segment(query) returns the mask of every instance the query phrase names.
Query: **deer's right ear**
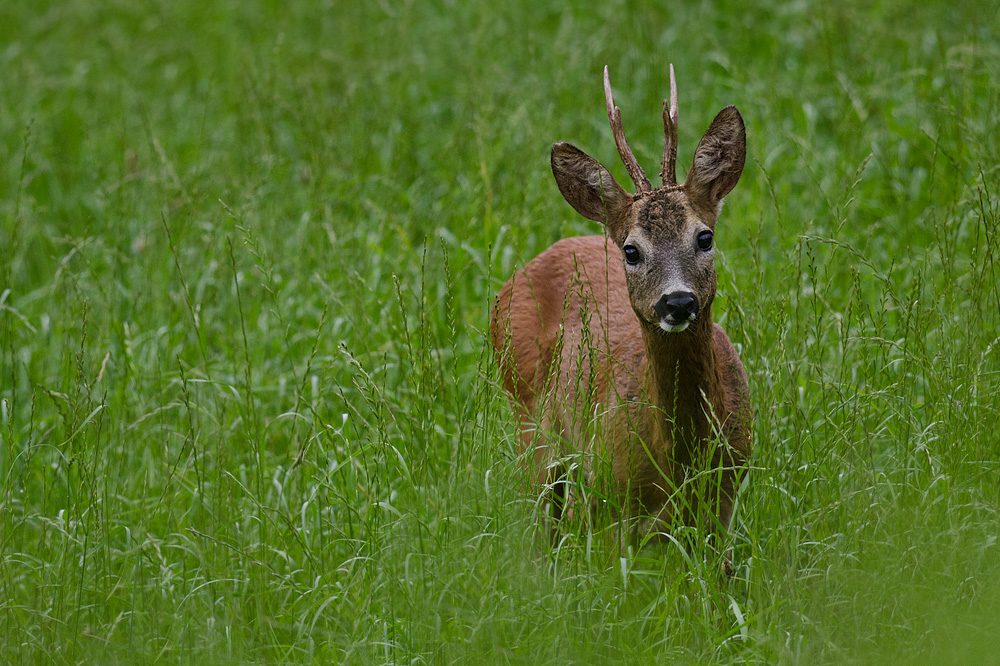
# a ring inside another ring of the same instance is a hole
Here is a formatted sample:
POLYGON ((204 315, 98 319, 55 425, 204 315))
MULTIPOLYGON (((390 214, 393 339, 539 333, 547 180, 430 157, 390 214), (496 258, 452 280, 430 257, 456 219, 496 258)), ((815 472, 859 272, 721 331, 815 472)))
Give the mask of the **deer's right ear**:
POLYGON ((567 143, 555 143, 551 153, 551 166, 560 191, 569 204, 584 217, 607 225, 620 218, 623 211, 632 201, 632 197, 614 180, 609 171, 598 162, 577 148, 567 143))

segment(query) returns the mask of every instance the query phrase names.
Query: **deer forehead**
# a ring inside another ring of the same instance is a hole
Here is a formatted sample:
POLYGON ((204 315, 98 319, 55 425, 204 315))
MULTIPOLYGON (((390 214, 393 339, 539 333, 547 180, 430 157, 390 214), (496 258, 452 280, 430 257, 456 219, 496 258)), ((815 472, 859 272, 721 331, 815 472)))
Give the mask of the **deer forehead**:
POLYGON ((699 217, 682 190, 662 188, 647 195, 638 197, 632 207, 629 233, 640 233, 651 241, 660 242, 675 240, 688 236, 695 230, 706 226, 699 217))

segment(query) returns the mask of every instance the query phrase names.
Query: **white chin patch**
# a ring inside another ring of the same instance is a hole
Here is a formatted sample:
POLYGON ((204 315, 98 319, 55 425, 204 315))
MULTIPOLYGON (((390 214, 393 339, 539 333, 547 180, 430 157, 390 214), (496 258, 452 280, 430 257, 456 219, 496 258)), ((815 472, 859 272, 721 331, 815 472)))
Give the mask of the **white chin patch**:
POLYGON ((669 333, 676 333, 684 331, 690 325, 690 320, 688 320, 678 324, 671 324, 661 319, 658 326, 663 330, 669 333))

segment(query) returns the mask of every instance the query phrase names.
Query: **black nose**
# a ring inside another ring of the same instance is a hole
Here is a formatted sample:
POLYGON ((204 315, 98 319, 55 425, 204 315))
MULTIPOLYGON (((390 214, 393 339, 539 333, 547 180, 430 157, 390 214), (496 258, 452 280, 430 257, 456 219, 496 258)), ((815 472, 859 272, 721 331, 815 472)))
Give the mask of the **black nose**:
POLYGON ((660 300, 655 304, 654 309, 659 316, 669 320, 674 323, 681 323, 695 318, 699 309, 697 296, 690 292, 675 292, 661 296, 660 300))

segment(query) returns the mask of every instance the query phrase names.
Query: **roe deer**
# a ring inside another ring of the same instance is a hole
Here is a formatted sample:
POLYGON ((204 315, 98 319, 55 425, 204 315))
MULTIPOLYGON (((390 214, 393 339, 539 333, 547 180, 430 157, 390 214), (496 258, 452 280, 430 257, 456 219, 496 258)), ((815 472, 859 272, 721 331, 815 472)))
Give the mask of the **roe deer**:
MULTIPOLYGON (((631 521, 632 539, 707 520, 712 534, 729 530, 735 497, 751 448, 751 417, 747 377, 737 353, 724 330, 712 322, 711 307, 716 292, 713 235, 723 199, 738 182, 745 162, 746 142, 744 120, 733 105, 720 110, 700 142, 684 184, 676 184, 677 120, 676 82, 670 65, 671 100, 663 105, 665 136, 660 188, 653 189, 626 142, 619 110, 613 100, 606 66, 603 74, 608 113, 617 149, 638 192, 628 194, 602 165, 569 143, 556 143, 551 150, 551 166, 561 194, 584 217, 604 223, 606 235, 562 239, 524 266, 500 290, 491 318, 491 336, 501 367, 502 379, 520 417, 523 445, 530 451, 535 479, 558 494, 564 493, 568 459, 583 459, 577 468, 585 484, 605 483, 604 492, 612 492, 631 521), (601 480, 595 467, 603 459, 611 472, 601 480)), ((574 498, 553 497, 556 517, 568 510, 574 498)))

